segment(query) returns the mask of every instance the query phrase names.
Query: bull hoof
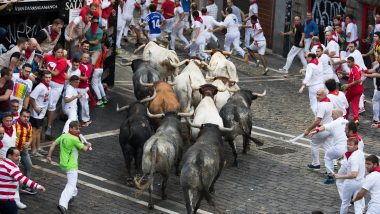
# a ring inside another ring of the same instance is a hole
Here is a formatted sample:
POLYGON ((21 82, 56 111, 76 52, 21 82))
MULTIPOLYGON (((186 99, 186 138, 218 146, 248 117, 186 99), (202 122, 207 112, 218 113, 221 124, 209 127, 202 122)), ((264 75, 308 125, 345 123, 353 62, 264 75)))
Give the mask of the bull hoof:
POLYGON ((152 204, 148 204, 148 208, 151 210, 155 209, 154 208, 154 205, 152 204))

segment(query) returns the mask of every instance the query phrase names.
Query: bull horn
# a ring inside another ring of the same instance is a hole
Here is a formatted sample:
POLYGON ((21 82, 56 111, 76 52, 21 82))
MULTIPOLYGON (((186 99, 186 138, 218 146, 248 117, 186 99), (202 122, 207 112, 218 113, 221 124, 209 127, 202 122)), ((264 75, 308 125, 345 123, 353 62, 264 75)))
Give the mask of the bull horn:
POLYGON ((186 119, 188 123, 191 127, 198 128, 200 129, 201 127, 201 125, 195 124, 191 122, 189 118, 186 119))
POLYGON ((225 55, 231 55, 233 53, 230 51, 222 51, 222 54, 225 55))
POLYGON ((140 46, 134 51, 134 55, 135 54, 140 50, 146 46, 146 44, 144 44, 140 46))
POLYGON ((191 111, 187 113, 183 112, 179 112, 178 115, 178 116, 183 117, 189 117, 193 115, 194 113, 194 108, 191 108, 191 111))
POLYGON ((153 87, 154 85, 154 83, 147 83, 143 82, 142 77, 143 76, 141 76, 139 81, 142 86, 149 87, 153 87))
POLYGON ((252 92, 253 95, 257 95, 258 97, 262 97, 266 95, 266 90, 263 90, 265 91, 261 94, 252 92))
POLYGON ((164 114, 163 113, 155 114, 151 114, 148 108, 147 110, 147 114, 149 118, 160 118, 164 117, 164 114))
POLYGON ((121 108, 120 109, 118 104, 117 103, 117 107, 116 111, 118 112, 126 110, 128 107, 129 109, 129 105, 127 105, 121 108))
POLYGON ((145 98, 139 101, 141 103, 148 102, 154 99, 156 96, 157 95, 156 90, 154 90, 154 94, 150 97, 145 98))
POLYGON ((235 88, 233 89, 229 87, 227 87, 227 90, 230 92, 236 92, 240 90, 239 88, 235 88))
POLYGON ((209 66, 206 62, 202 61, 201 64, 205 66, 207 69, 208 70, 210 71, 215 70, 209 66))
POLYGON ((219 130, 223 132, 229 132, 233 131, 233 127, 230 128, 222 127, 219 126, 219 130))
POLYGON ((178 63, 171 63, 171 65, 175 67, 179 67, 186 63, 190 61, 189 59, 186 59, 178 63))
POLYGON ((214 51, 212 50, 205 50, 202 52, 207 53, 212 53, 214 51))
POLYGON ((171 86, 175 86, 177 84, 176 81, 172 82, 173 81, 167 81, 167 83, 171 86))

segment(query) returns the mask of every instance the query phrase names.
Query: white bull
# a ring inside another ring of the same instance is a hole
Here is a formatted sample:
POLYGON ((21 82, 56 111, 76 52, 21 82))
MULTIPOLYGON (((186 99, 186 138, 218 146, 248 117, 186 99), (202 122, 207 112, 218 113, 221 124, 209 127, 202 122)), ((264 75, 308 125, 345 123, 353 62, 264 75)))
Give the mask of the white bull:
POLYGON ((170 76, 172 79, 179 74, 179 67, 188 61, 189 60, 185 60, 181 62, 180 61, 175 51, 166 49, 166 48, 160 46, 154 42, 150 42, 141 46, 137 49, 136 48, 135 53, 141 49, 143 47, 144 47, 143 56, 143 60, 148 61, 152 67, 156 69, 160 72, 160 76, 162 80, 167 80, 170 76))
POLYGON ((240 90, 240 89, 236 83, 232 83, 225 77, 215 77, 213 82, 211 84, 217 87, 219 92, 214 96, 214 98, 215 104, 218 110, 218 111, 226 104, 228 99, 231 97, 232 93, 240 90))
POLYGON ((227 77, 230 81, 231 82, 235 82, 235 83, 239 81, 238 78, 236 67, 232 62, 226 59, 225 55, 228 55, 229 53, 217 51, 215 52, 214 52, 207 66, 208 73, 206 75, 206 79, 210 79, 214 77, 220 77, 218 76, 227 77))
POLYGON ((197 107, 202 98, 198 90, 200 86, 206 84, 206 81, 199 67, 200 63, 199 60, 190 60, 189 64, 185 67, 179 75, 175 77, 176 84, 173 88, 181 105, 181 112, 188 112, 191 110, 191 106, 197 107))

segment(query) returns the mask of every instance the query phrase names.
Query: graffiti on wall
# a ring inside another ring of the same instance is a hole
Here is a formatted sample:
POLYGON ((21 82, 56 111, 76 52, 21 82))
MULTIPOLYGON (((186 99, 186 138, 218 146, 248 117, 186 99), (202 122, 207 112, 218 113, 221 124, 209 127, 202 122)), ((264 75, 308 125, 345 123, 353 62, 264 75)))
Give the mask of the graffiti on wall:
POLYGON ((333 17, 337 15, 343 15, 345 12, 346 4, 341 2, 340 0, 312 0, 312 15, 317 24, 323 26, 328 26, 333 24, 333 17))

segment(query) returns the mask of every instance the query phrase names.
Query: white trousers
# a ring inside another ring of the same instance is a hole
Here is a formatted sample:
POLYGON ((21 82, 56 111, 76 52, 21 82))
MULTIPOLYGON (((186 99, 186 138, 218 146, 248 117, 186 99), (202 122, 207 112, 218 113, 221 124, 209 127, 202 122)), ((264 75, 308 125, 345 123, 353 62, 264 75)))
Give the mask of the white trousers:
POLYGON ((380 91, 379 91, 375 89, 374 91, 373 100, 372 98, 373 112, 373 120, 379 121, 380 107, 380 91))
POLYGON ((69 124, 73 121, 78 121, 78 115, 77 108, 72 108, 68 107, 64 109, 64 113, 68 116, 68 118, 64 126, 63 133, 68 133, 69 129, 69 124))
MULTIPOLYGON (((336 179, 336 184, 340 199, 342 200, 343 196, 343 189, 344 179, 336 179)), ((344 164, 343 163, 338 171, 338 174, 347 174, 347 163, 344 164)))
MULTIPOLYGON (((336 145, 329 147, 325 152, 325 158, 324 156, 325 164, 326 168, 328 168, 332 170, 334 169, 334 160, 339 158, 343 156, 347 150, 347 146, 345 145, 336 145)), ((334 143, 336 143, 335 141, 334 143)))
POLYGON ((208 55, 204 53, 205 42, 205 38, 202 34, 201 36, 198 36, 197 40, 194 42, 192 42, 190 48, 189 53, 190 57, 193 57, 198 55, 198 57, 204 60, 208 57, 208 55))
POLYGON ((238 31, 236 32, 228 32, 225 36, 224 50, 226 51, 230 51, 231 49, 231 44, 232 44, 234 48, 238 53, 240 55, 241 55, 243 58, 245 53, 244 51, 240 46, 240 32, 238 31))
POLYGON ((77 89, 80 94, 81 92, 82 96, 79 100, 81 105, 81 117, 84 123, 90 121, 90 117, 89 102, 89 98, 87 93, 88 89, 88 88, 84 89, 77 89))
MULTIPOLYGON (((127 16, 125 15, 123 16, 120 11, 119 12, 117 23, 117 31, 116 44, 116 48, 121 48, 121 41, 123 34, 125 30, 125 29, 129 29, 129 26, 133 18, 133 16, 127 16)), ((120 8, 117 10, 122 10, 120 8)))
POLYGON ((295 56, 298 56, 301 61, 302 64, 304 69, 306 68, 307 64, 307 62, 304 55, 304 49, 302 48, 297 47, 293 45, 287 56, 287 60, 285 66, 282 68, 286 71, 288 71, 292 63, 295 56))
POLYGON ((162 35, 160 34, 148 34, 148 37, 149 41, 157 41, 157 37, 158 38, 162 35))
MULTIPOLYGON (((342 201, 340 210, 340 214, 347 214, 348 212, 348 208, 352 199, 352 196, 356 194, 360 191, 362 184, 362 182, 354 179, 346 179, 343 184, 342 193, 342 201)), ((363 199, 356 201, 354 203, 355 214, 362 214, 363 212, 363 199)))
POLYGON ((171 35, 170 48, 173 50, 175 50, 176 37, 178 36, 178 37, 186 46, 190 43, 189 42, 183 34, 184 26, 182 23, 177 29, 177 27, 173 27, 171 35))
POLYGON ((322 88, 325 86, 322 84, 316 84, 318 85, 309 86, 308 89, 309 93, 309 97, 310 107, 314 115, 316 115, 317 109, 318 100, 317 99, 317 95, 316 97, 318 89, 322 88))
POLYGON ((53 81, 51 81, 50 84, 51 89, 49 93, 48 102, 48 111, 54 111, 56 110, 56 106, 58 102, 58 101, 61 96, 63 90, 64 84, 60 84, 53 81))
POLYGON ((93 76, 91 81, 91 85, 95 93, 97 100, 101 100, 102 98, 106 96, 104 90, 103 86, 101 81, 103 72, 103 68, 95 68, 94 71, 93 76))
POLYGON ((305 44, 304 50, 306 53, 310 52, 310 47, 312 39, 310 38, 304 38, 304 46, 305 44))
POLYGON ((366 214, 379 214, 380 206, 380 204, 371 204, 371 202, 370 200, 366 214))
MULTIPOLYGON (((250 46, 251 42, 250 43, 252 36, 253 32, 252 28, 246 28, 245 31, 245 37, 244 41, 245 47, 249 48, 248 47, 250 46)), ((246 24, 247 25, 251 25, 251 21, 249 19, 246 24)))
POLYGON ((326 152, 331 146, 333 138, 328 131, 324 131, 314 135, 311 140, 311 148, 312 158, 312 162, 311 164, 315 166, 320 165, 319 154, 319 148, 321 144, 326 152))
POLYGON ((71 198, 77 196, 78 191, 76 186, 78 177, 78 170, 68 170, 70 171, 66 171, 67 178, 67 182, 65 187, 63 191, 59 200, 59 204, 67 209, 68 209, 68 204, 71 198))

